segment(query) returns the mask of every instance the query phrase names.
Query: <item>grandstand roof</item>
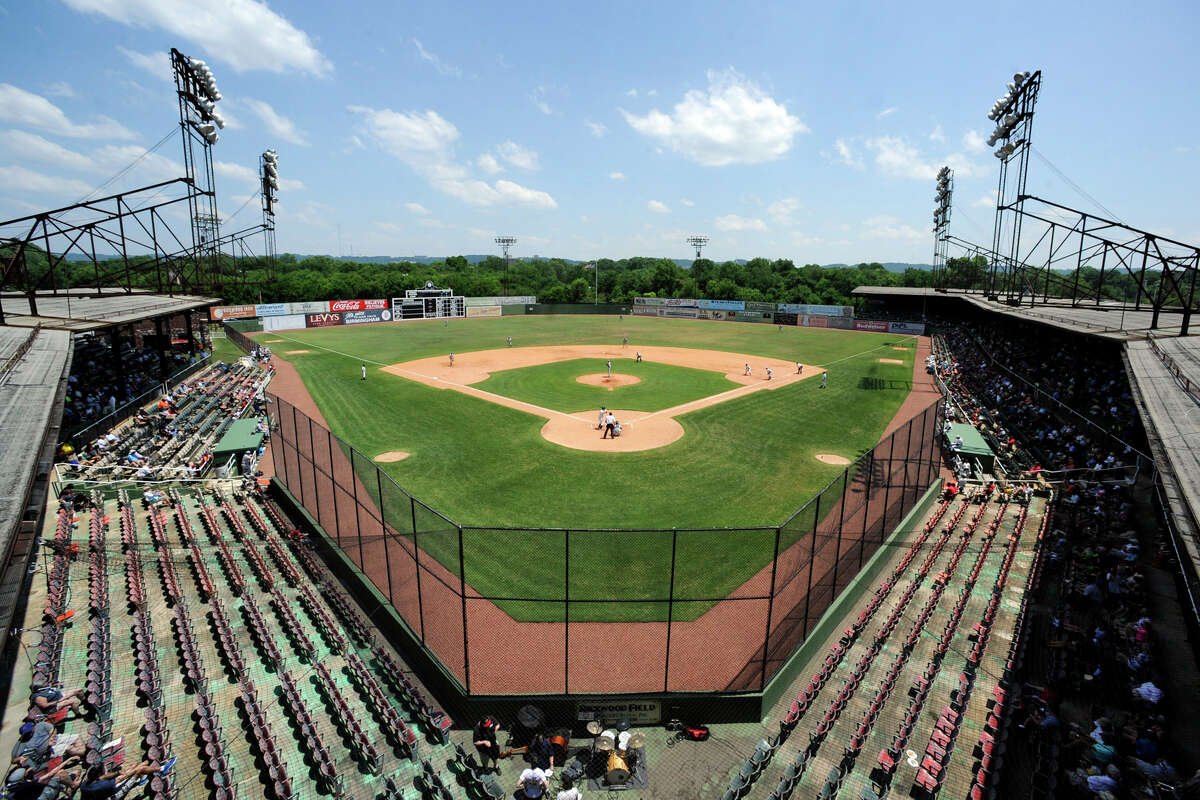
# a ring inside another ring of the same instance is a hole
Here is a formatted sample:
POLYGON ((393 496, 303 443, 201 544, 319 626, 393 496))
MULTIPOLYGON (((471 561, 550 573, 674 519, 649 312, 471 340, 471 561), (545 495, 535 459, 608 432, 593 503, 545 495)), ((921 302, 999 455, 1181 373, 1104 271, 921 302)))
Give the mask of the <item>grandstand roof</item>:
MULTIPOLYGON (((62 405, 54 400, 65 380, 69 360, 71 337, 67 332, 42 330, 36 335, 25 354, 8 375, 0 375, 0 453, 6 454, 0 461, 0 511, 0 557, 7 555, 17 533, 43 441, 49 426, 57 424, 62 405)), ((0 364, 5 363, 32 335, 29 329, 0 327, 0 364)))
POLYGON ((27 328, 37 326, 80 333, 155 317, 178 314, 219 302, 219 298, 184 295, 171 296, 145 291, 135 290, 129 293, 119 288, 104 288, 99 295, 93 290, 78 289, 56 293, 40 291, 36 296, 36 315, 31 308, 26 295, 18 292, 0 292, 0 304, 6 325, 27 328))
MULTIPOLYGON (((928 288, 912 287, 860 286, 853 290, 852 294, 865 297, 920 297, 935 298, 956 297, 990 312, 1037 322, 1067 330, 1119 340, 1145 336, 1151 330, 1152 314, 1151 310, 1122 310, 1122 304, 1114 301, 1075 307, 1066 302, 1040 303, 1033 307, 1025 306, 1015 307, 999 300, 993 301, 983 295, 955 290, 943 292, 928 288)), ((1156 333, 1169 336, 1179 335, 1182 313, 1163 310, 1159 316, 1158 327, 1152 330, 1156 333)), ((1200 335, 1197 324, 1193 323, 1188 335, 1200 335)))
POLYGON ((1168 504, 1180 544, 1185 552, 1180 555, 1191 560, 1195 572, 1200 573, 1200 470, 1200 338, 1169 338, 1128 342, 1125 351, 1128 371, 1153 454, 1162 476, 1168 504))

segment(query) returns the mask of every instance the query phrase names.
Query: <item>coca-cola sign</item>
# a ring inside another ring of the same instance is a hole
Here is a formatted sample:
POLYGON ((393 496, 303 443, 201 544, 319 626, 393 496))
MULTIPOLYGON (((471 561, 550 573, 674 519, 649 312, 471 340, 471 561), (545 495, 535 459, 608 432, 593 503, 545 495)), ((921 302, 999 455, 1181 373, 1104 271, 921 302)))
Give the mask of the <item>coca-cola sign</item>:
POLYGON ((324 313, 310 314, 306 315, 306 327, 313 328, 335 326, 343 324, 343 316, 341 313, 329 312, 324 313))
POLYGON ((359 299, 357 300, 346 300, 330 301, 329 308, 329 312, 342 312, 372 310, 383 310, 388 308, 388 301, 385 299, 359 299))

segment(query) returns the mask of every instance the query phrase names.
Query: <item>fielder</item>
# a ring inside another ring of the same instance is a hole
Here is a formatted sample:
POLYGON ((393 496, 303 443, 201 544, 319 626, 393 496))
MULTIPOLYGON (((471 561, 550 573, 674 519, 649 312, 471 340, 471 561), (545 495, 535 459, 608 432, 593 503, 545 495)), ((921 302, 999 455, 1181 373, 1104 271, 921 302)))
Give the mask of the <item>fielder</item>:
POLYGON ((768 366, 766 369, 766 380, 772 380, 773 373, 772 368, 768 366))
POLYGON ((364 362, 361 367, 361 380, 365 381, 367 374, 367 369, 364 362))
POLYGON ((827 384, 827 377, 828 373, 822 373, 822 378, 820 388, 822 389, 826 388, 827 384))
POLYGON ((802 375, 803 365, 801 362, 796 362, 797 370, 797 375, 802 375))
POLYGON ((744 375, 746 376, 750 376, 751 374, 751 368, 747 361, 745 365, 745 370, 744 375))
POLYGON ((451 367, 453 366, 454 362, 454 355, 452 351, 449 355, 449 363, 451 367))
POLYGON ((606 362, 607 366, 608 378, 611 378, 612 370, 612 362, 613 361, 609 360, 606 362))
POLYGON ((508 348, 513 346, 513 341, 511 336, 507 336, 507 344, 508 348))
POLYGON ((642 363, 643 359, 643 357, 639 350, 636 354, 635 363, 642 363))

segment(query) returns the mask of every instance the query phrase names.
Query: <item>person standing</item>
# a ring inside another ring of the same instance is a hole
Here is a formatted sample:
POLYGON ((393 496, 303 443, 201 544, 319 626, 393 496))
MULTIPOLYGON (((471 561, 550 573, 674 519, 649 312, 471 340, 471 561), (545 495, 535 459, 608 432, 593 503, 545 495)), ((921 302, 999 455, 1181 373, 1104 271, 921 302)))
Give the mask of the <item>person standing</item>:
POLYGON ((607 410, 605 406, 602 406, 599 412, 597 424, 596 429, 600 429, 603 427, 607 413, 607 410))
POLYGON ((639 350, 636 354, 635 364, 636 363, 642 363, 643 361, 643 357, 639 350))
POLYGON ((499 723, 490 716, 486 716, 474 725, 473 742, 479 755, 481 767, 487 770, 487 764, 490 759, 496 772, 500 772, 498 761, 500 751, 497 739, 497 734, 500 728, 499 723))
POLYGON ((828 373, 826 372, 822 373, 822 378, 820 388, 822 389, 826 388, 827 384, 827 377, 828 373))
POLYGON ((751 368, 748 362, 746 363, 745 364, 745 370, 744 375, 746 376, 750 376, 751 374, 751 368))
POLYGON ((511 348, 513 345, 513 341, 511 336, 507 336, 507 346, 511 348))
POLYGON ((616 421, 615 417, 610 410, 604 418, 604 431, 602 435, 602 439, 609 438, 611 433, 613 432, 616 421))
POLYGON ((768 366, 766 369, 766 380, 772 380, 773 374, 772 368, 768 366))
POLYGON ((516 786, 517 790, 517 797, 532 800, 543 797, 549 787, 544 770, 534 767, 523 770, 516 786))
POLYGON ((623 337, 622 346, 623 348, 627 346, 628 342, 628 338, 627 337, 623 337))
POLYGON ((606 363, 607 367, 607 377, 611 380, 612 370, 612 361, 609 359, 606 363))
POLYGON ((452 351, 449 355, 449 363, 451 367, 453 366, 454 362, 454 355, 452 351))
POLYGON ((797 370, 797 375, 802 375, 803 365, 800 361, 796 362, 797 370))

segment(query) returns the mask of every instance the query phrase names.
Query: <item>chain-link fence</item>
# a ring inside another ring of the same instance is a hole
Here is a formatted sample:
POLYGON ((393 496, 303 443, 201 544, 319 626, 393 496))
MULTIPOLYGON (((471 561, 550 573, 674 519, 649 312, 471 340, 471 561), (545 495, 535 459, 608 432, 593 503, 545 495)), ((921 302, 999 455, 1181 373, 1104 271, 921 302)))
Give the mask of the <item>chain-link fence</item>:
POLYGON ((934 402, 857 459, 781 526, 744 528, 617 530, 476 527, 459 525, 409 494, 377 465, 288 402, 271 395, 276 477, 319 523, 328 537, 385 596, 411 630, 470 694, 706 692, 760 690, 782 666, 936 477, 941 460, 941 402, 934 402))

